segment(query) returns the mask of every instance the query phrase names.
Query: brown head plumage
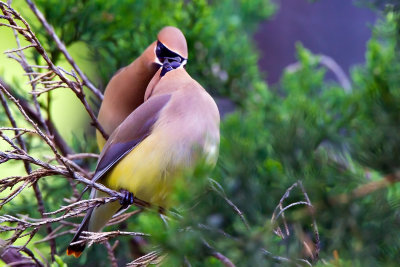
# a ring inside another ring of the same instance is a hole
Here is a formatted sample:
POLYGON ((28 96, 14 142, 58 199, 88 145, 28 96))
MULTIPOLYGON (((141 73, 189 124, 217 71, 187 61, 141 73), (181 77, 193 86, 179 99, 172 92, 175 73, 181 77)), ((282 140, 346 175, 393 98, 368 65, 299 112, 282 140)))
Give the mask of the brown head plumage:
POLYGON ((181 31, 177 28, 172 26, 167 26, 162 29, 158 34, 157 38, 159 42, 163 44, 166 48, 172 52, 177 54, 186 59, 188 58, 188 54, 187 43, 185 37, 181 31))

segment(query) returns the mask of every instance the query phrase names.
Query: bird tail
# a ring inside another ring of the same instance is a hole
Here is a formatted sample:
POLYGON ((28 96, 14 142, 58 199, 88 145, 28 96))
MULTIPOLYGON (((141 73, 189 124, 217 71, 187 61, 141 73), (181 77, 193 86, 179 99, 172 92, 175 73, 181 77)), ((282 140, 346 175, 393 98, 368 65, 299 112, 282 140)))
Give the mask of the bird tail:
POLYGON ((81 255, 87 244, 83 243, 75 244, 71 245, 71 244, 80 240, 81 240, 81 235, 83 231, 87 231, 88 230, 90 218, 92 214, 93 210, 93 208, 87 212, 87 213, 79 227, 75 235, 71 241, 70 244, 67 249, 67 256, 72 255, 77 258, 81 255))
POLYGON ((68 246, 67 250, 67 254, 68 256, 72 255, 76 258, 80 257, 80 256, 85 248, 86 245, 84 244, 75 244, 77 245, 72 245, 68 246))

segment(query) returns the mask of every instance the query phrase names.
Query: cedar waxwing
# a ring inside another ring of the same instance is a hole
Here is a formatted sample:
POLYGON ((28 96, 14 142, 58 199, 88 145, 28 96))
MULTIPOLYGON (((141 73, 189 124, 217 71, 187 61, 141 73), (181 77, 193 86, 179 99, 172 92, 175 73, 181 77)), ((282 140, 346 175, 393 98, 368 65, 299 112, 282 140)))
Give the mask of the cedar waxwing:
MULTIPOLYGON (((162 28, 157 37, 157 41, 153 42, 143 53, 143 54, 127 66, 118 71, 112 78, 108 84, 105 90, 103 101, 100 108, 98 116, 98 121, 109 136, 127 116, 140 105, 144 102, 144 94, 148 84, 158 69, 161 67, 165 60, 171 58, 183 65, 186 65, 188 54, 186 40, 182 32, 178 29, 171 26, 162 28)), ((96 133, 97 142, 101 151, 106 141, 98 130, 96 133)))
MULTIPOLYGON (((124 200, 119 202, 115 201, 92 209, 88 211, 71 243, 79 241, 82 231, 100 231, 115 213, 133 203, 133 197, 162 208, 169 208, 168 197, 174 185, 174 181, 179 178, 185 169, 194 167, 198 160, 203 159, 211 165, 215 165, 218 153, 219 143, 219 112, 216 104, 213 99, 200 84, 191 78, 181 64, 170 57, 157 72, 147 87, 145 94, 145 102, 136 109, 120 124, 107 141, 101 153, 93 180, 98 181, 115 190, 119 190, 125 193, 124 200)), ((85 248, 85 244, 75 244, 68 247, 67 254, 78 257, 85 248)), ((92 190, 91 197, 103 197, 108 195, 100 191, 92 190)))

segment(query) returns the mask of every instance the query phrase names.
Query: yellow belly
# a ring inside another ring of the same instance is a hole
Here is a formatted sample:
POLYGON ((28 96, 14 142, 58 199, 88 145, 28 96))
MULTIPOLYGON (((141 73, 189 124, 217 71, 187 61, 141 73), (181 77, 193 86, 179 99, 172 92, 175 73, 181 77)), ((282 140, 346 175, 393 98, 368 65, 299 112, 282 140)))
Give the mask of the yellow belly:
POLYGON ((167 198, 173 186, 174 179, 178 173, 176 166, 180 164, 179 162, 174 162, 170 147, 154 133, 142 141, 139 145, 116 164, 106 176, 102 182, 107 186, 115 190, 125 189, 133 193, 135 197, 150 203, 154 205, 164 207, 168 206, 167 202, 167 198))
POLYGON ((106 142, 106 141, 102 135, 97 129, 96 131, 96 138, 99 149, 99 151, 102 151, 103 148, 106 142))

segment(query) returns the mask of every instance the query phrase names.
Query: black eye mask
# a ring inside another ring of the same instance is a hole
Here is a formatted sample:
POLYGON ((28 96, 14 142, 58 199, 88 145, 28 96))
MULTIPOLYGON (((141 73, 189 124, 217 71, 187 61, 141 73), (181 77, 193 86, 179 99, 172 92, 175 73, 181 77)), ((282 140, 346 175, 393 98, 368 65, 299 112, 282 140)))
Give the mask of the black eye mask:
POLYGON ((186 59, 182 57, 178 54, 170 50, 159 41, 157 41, 156 54, 157 58, 159 59, 161 63, 164 63, 164 60, 167 58, 171 60, 169 61, 173 60, 181 63, 182 62, 186 59))

